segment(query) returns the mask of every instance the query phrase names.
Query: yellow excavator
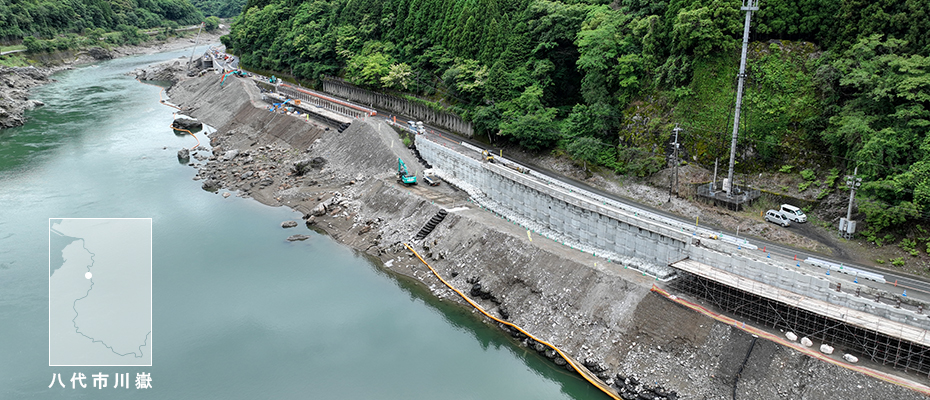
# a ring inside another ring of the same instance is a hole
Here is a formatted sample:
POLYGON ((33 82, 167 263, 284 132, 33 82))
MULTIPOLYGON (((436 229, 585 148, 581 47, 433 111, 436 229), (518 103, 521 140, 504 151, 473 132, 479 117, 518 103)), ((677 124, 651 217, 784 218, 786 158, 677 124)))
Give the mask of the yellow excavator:
POLYGON ((490 163, 494 163, 494 155, 487 150, 483 150, 482 154, 485 160, 486 161, 490 163))

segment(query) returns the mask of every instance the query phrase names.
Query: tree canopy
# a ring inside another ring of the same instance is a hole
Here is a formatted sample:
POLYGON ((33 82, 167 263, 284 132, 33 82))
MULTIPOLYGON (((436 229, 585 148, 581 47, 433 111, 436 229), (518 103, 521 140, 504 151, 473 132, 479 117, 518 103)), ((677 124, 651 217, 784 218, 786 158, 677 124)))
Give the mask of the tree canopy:
POLYGON ((115 31, 120 24, 144 29, 162 26, 169 21, 184 25, 200 23, 204 16, 187 0, 0 0, 0 40, 14 40, 29 36, 41 38, 51 38, 59 34, 72 33, 84 33, 88 30, 100 28, 110 31, 115 31))
MULTIPOLYGON (((685 146, 697 162, 708 163, 727 153, 744 12, 740 0, 430 0, 249 0, 224 43, 239 55, 245 66, 288 73, 311 81, 330 74, 374 90, 397 90, 426 98, 471 120, 482 137, 489 133, 534 151, 563 146, 569 155, 623 172, 643 175, 659 169, 674 122, 682 123, 685 146)), ((870 182, 862 192, 877 209, 896 210, 887 227, 918 215, 930 215, 930 98, 930 34, 930 9, 920 0, 843 0, 836 4, 818 0, 766 0, 754 14, 740 142, 741 170, 764 169, 795 162, 822 169, 836 168, 850 172, 857 166, 870 182)))

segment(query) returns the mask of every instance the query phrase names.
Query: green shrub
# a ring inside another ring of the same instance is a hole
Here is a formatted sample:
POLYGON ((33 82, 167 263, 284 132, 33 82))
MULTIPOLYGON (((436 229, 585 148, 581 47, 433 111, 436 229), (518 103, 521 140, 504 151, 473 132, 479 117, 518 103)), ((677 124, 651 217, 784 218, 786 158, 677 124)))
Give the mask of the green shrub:
POLYGON ((831 188, 834 184, 839 175, 839 170, 836 168, 831 168, 827 177, 826 177, 824 182, 826 183, 827 188, 831 188))
POLYGON ((808 182, 803 182, 798 184, 798 193, 806 191, 810 186, 811 186, 812 182, 806 181, 808 182))
POLYGON ((876 262, 881 265, 885 263, 885 260, 883 259, 876 259, 876 262))
POLYGON ((905 261, 904 261, 903 257, 899 257, 891 260, 891 264, 895 266, 901 266, 905 265, 905 261))
POLYGON ((779 172, 789 174, 787 173, 791 173, 791 172, 794 167, 790 165, 785 165, 780 168, 779 172))
POLYGON ((806 169, 800 172, 800 173, 803 179, 807 181, 813 181, 816 179, 816 175, 814 171, 810 169, 806 169))
POLYGON ((816 199, 819 200, 821 200, 828 196, 828 195, 832 193, 832 189, 831 191, 828 187, 827 189, 823 189, 818 195, 816 199))
POLYGON ((916 241, 907 238, 903 238, 899 244, 899 247, 903 249, 903 250, 910 251, 914 250, 916 246, 916 241))
POLYGON ((204 20, 205 24, 205 29, 208 31, 212 31, 217 29, 221 20, 218 17, 214 16, 209 16, 204 20))

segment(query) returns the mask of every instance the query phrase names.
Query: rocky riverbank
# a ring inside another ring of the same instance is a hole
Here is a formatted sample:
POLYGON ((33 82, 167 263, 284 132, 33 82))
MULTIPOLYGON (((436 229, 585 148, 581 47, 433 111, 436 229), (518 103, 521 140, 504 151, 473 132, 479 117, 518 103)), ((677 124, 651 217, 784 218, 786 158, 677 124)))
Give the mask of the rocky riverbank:
POLYGON ((48 75, 56 70, 49 68, 23 67, 0 67, 0 129, 8 128, 23 125, 25 121, 24 116, 25 111, 44 105, 41 101, 29 98, 28 89, 49 82, 48 75))
MULTIPOLYGON (((136 46, 120 46, 109 50, 97 47, 76 52, 70 51, 52 54, 33 55, 40 66, 20 67, 0 67, 0 129, 22 126, 26 121, 24 112, 45 104, 39 99, 31 99, 29 93, 30 88, 54 81, 50 76, 56 72, 103 60, 139 54, 150 54, 195 46, 195 39, 188 37, 175 37, 163 42, 151 42, 136 46)), ((202 44, 218 42, 221 35, 228 33, 226 29, 208 33, 202 33, 198 43, 202 44)), ((165 76, 165 72, 160 71, 170 68, 161 68, 158 74, 152 76, 156 80, 165 76)))
MULTIPOLYGON (((232 79, 222 87, 214 75, 181 81, 169 91, 172 101, 217 130, 209 135, 212 148, 194 150, 196 176, 206 190, 252 198, 272 206, 288 206, 304 214, 306 227, 324 230, 339 241, 382 260, 385 269, 418 280, 441 301, 461 302, 403 244, 410 243, 451 285, 470 295, 486 310, 561 348, 630 398, 731 399, 734 395, 746 399, 920 399, 921 394, 818 360, 772 342, 756 340, 749 334, 691 311, 649 291, 655 280, 533 234, 469 203, 467 195, 444 183, 439 186, 404 186, 396 182, 397 158, 416 159, 402 144, 394 130, 378 118, 355 122, 343 132, 295 116, 269 112, 256 86, 246 79, 232 79), (416 242, 411 238, 443 208, 449 213, 424 240, 416 242)), ((510 332, 518 344, 553 360, 553 368, 563 368, 557 357, 518 333, 510 332)), ((295 233, 292 229, 282 229, 282 241, 295 233)))

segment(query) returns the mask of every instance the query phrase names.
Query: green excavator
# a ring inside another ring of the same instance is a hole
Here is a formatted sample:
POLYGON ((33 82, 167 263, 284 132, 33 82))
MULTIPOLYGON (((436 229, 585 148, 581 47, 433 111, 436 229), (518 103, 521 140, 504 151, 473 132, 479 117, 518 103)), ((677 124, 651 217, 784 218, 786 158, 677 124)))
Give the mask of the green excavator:
POLYGON ((417 179, 415 174, 410 174, 405 164, 400 157, 398 160, 398 177, 401 182, 405 184, 412 185, 417 184, 417 179))

